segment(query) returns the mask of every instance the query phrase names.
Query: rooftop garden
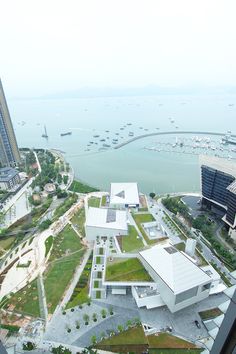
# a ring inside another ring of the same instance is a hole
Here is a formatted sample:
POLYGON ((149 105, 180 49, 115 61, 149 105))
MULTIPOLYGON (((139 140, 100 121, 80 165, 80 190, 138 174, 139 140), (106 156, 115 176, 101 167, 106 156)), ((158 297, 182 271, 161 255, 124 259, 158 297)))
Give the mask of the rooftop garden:
POLYGON ((140 261, 136 258, 125 259, 121 258, 116 258, 112 260, 114 261, 107 261, 106 273, 106 281, 112 281, 137 282, 150 282, 154 281, 152 279, 140 261))
POLYGON ((100 203, 101 199, 97 197, 92 197, 88 199, 88 206, 91 207, 95 207, 99 208, 100 207, 100 203))
POLYGON ((152 245, 158 242, 156 241, 158 240, 150 240, 147 235, 141 224, 144 223, 155 221, 154 216, 153 218, 152 214, 144 213, 146 214, 137 214, 133 213, 132 215, 141 233, 148 245, 152 245))
POLYGON ((118 236, 117 239, 121 248, 122 252, 130 252, 137 251, 143 248, 144 246, 142 239, 139 236, 137 231, 135 227, 131 225, 129 225, 128 230, 128 235, 122 236, 118 236))
POLYGON ((106 195, 103 195, 102 197, 101 206, 106 206, 106 199, 107 201, 106 195))

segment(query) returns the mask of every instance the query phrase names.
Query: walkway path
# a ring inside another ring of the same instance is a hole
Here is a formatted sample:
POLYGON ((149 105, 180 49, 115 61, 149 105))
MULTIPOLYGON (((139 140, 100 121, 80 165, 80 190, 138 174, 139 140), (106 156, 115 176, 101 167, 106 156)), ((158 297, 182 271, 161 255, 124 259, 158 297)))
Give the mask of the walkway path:
MULTIPOLYGON (((186 134, 209 135, 222 136, 222 137, 226 135, 226 133, 202 131, 165 131, 163 132, 158 132, 143 134, 132 138, 114 147, 114 149, 118 149, 134 141, 148 137, 152 136, 161 135, 169 135, 186 134)), ((232 137, 236 138, 236 135, 232 135, 232 137)))
POLYGON ((59 303, 52 317, 53 319, 59 313, 60 313, 63 307, 67 304, 71 297, 75 287, 81 275, 86 264, 91 253, 92 249, 87 249, 86 254, 85 252, 83 260, 82 262, 76 270, 76 272, 72 282, 71 283, 63 299, 60 304, 59 303))
POLYGON ((38 166, 38 172, 41 173, 42 171, 42 170, 38 157, 36 152, 34 150, 33 152, 38 166))
POLYGON ((45 319, 47 321, 48 314, 46 298, 45 290, 42 275, 41 271, 37 279, 38 292, 39 296, 40 311, 41 317, 45 319))
POLYGON ((143 243, 145 247, 148 246, 148 245, 142 234, 139 229, 134 220, 131 213, 129 211, 128 216, 130 223, 130 225, 134 226, 139 236, 142 240, 143 243))

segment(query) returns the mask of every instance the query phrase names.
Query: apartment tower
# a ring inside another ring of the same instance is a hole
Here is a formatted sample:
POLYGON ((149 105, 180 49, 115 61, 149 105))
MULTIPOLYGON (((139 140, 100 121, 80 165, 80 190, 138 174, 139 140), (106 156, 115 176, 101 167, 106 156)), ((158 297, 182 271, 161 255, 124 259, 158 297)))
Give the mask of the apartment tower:
POLYGON ((15 135, 8 108, 1 81, 0 79, 0 167, 10 166, 14 167, 20 160, 20 155, 15 135))

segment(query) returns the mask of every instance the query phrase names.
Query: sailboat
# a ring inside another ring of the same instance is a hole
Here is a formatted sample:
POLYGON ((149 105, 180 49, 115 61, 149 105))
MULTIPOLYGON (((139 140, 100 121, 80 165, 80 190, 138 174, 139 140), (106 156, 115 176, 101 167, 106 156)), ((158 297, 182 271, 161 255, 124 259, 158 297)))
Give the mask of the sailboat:
POLYGON ((47 129, 46 131, 46 126, 44 126, 44 134, 42 134, 42 137, 47 139, 48 138, 47 129))

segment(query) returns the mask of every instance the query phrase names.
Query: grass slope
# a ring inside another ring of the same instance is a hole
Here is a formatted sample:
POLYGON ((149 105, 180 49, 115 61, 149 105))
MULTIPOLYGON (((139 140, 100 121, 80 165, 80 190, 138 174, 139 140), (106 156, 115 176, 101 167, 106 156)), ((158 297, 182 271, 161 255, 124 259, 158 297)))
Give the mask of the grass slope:
POLYGON ((146 282, 153 281, 152 279, 145 269, 140 261, 136 258, 132 258, 127 260, 121 259, 116 259, 115 261, 109 262, 107 263, 106 274, 106 281, 135 281, 146 282))
POLYGON ((121 247, 123 252, 130 252, 142 249, 144 246, 142 239, 138 238, 138 234, 134 226, 130 225, 129 226, 128 231, 128 235, 126 236, 120 236, 121 247))

